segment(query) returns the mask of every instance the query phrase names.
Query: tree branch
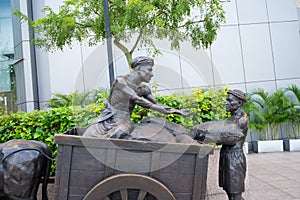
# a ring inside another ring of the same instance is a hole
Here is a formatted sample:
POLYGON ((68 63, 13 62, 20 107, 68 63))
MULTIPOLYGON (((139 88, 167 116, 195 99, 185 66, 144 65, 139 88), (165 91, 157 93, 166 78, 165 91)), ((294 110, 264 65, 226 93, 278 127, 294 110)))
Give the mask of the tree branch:
MULTIPOLYGON (((189 23, 194 24, 201 23, 205 21, 206 20, 201 19, 203 20, 193 21, 189 21, 189 23)), ((188 23, 186 22, 185 24, 178 26, 178 28, 182 28, 188 23)))
POLYGON ((139 34, 137 39, 133 47, 131 48, 130 53, 131 55, 136 48, 142 36, 143 32, 143 28, 144 27, 140 28, 139 34))
POLYGON ((92 26, 91 25, 87 26, 89 25, 85 25, 81 23, 75 21, 75 24, 82 27, 87 28, 91 28, 92 26))
POLYGON ((121 42, 120 44, 120 40, 116 35, 112 34, 114 37, 115 38, 113 42, 114 42, 114 46, 115 44, 125 55, 129 66, 131 65, 132 59, 132 53, 127 49, 129 48, 125 47, 121 42))

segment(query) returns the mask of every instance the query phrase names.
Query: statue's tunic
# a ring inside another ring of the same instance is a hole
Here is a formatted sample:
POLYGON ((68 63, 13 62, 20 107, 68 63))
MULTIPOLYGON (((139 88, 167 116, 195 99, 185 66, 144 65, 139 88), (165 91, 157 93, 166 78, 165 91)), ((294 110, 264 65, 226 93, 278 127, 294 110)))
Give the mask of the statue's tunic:
POLYGON ((228 119, 238 124, 241 130, 245 137, 238 138, 240 139, 234 143, 236 144, 229 144, 223 143, 221 150, 220 156, 219 171, 219 186, 223 188, 227 193, 239 193, 244 192, 245 189, 244 182, 246 174, 246 158, 243 151, 243 146, 247 134, 248 126, 248 119, 246 114, 244 112, 239 116, 231 117, 228 119))
POLYGON ((103 138, 127 138, 133 129, 133 125, 130 119, 131 114, 136 104, 146 108, 150 108, 154 103, 147 99, 147 95, 151 94, 151 90, 147 85, 142 83, 138 85, 134 85, 127 81, 126 75, 117 78, 111 90, 109 100, 99 116, 86 130, 83 135, 88 136, 103 138))

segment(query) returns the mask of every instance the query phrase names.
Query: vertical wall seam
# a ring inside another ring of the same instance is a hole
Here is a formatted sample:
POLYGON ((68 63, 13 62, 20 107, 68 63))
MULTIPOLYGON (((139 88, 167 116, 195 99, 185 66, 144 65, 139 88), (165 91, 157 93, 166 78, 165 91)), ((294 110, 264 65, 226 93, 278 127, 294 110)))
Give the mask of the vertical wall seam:
POLYGON ((85 75, 84 65, 83 58, 83 49, 82 45, 80 45, 80 49, 81 53, 80 51, 81 57, 81 64, 82 74, 83 88, 84 94, 86 91, 85 75))
POLYGON ((184 93, 183 78, 182 68, 181 57, 181 56, 179 52, 178 53, 179 66, 180 72, 180 76, 181 88, 183 95, 184 93))
POLYGON ((241 54, 242 63, 243 71, 243 78, 245 86, 246 91, 247 93, 247 84, 246 73, 245 66, 244 55, 243 46, 241 32, 240 26, 241 28, 239 13, 238 9, 238 5, 237 1, 235 1, 236 3, 236 10, 237 16, 238 26, 237 24, 238 28, 239 38, 240 42, 241 54))
POLYGON ((211 45, 209 49, 210 55, 210 65, 212 73, 212 75, 213 87, 216 87, 215 75, 214 71, 213 58, 212 50, 211 45))
POLYGON ((265 0, 265 3, 267 15, 267 21, 270 39, 271 55, 272 55, 273 67, 274 77, 275 83, 275 87, 277 91, 278 89, 277 78, 276 67, 274 55, 274 50, 272 36, 270 22, 271 24, 270 19, 269 13, 267 0, 265 0))

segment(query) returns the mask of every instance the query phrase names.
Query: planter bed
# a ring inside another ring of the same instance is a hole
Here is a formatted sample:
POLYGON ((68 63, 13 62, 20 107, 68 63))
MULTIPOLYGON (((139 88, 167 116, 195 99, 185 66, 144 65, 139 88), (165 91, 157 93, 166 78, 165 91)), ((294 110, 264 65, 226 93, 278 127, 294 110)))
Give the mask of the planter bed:
POLYGON ((283 140, 269 140, 265 141, 253 141, 253 151, 257 153, 275 152, 282 152, 283 150, 283 140))
POLYGON ((284 139, 284 150, 287 151, 300 151, 300 139, 284 139))

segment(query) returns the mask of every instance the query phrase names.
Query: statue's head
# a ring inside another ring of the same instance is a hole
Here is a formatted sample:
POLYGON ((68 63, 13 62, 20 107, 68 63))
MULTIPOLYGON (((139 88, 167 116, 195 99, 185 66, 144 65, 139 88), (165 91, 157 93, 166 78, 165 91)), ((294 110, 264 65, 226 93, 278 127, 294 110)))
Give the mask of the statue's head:
POLYGON ((242 107, 247 101, 247 99, 245 93, 243 91, 235 89, 236 90, 230 90, 226 93, 228 94, 226 101, 226 110, 230 112, 232 112, 242 107))
POLYGON ((143 66, 147 65, 154 66, 154 60, 152 58, 145 56, 141 56, 137 57, 133 60, 131 64, 131 68, 134 69, 138 67, 139 66, 143 66))
POLYGON ((151 79, 153 76, 152 68, 154 65, 154 61, 152 58, 144 56, 139 56, 141 57, 137 57, 132 61, 131 66, 131 67, 134 71, 134 73, 138 74, 139 80, 141 80, 143 82, 149 83, 151 79))

